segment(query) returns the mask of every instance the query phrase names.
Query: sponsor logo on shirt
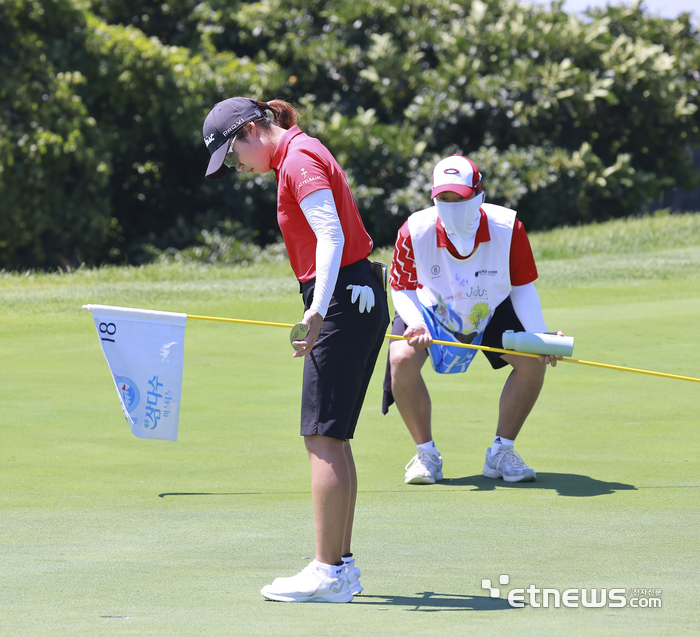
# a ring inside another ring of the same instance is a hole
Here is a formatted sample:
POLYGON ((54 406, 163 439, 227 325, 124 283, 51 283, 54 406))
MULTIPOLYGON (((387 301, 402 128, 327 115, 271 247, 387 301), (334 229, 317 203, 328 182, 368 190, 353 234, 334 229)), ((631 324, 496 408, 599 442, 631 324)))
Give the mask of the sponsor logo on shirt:
POLYGON ((484 276, 495 276, 498 274, 498 270, 487 270, 483 269, 485 270, 480 270, 475 272, 474 275, 475 277, 484 276))
POLYGON ((433 265, 431 268, 431 273, 434 277, 438 277, 436 276, 439 275, 441 270, 439 265, 433 265))
POLYGON ((305 184, 315 180, 321 179, 321 175, 311 177, 307 177, 308 172, 305 168, 301 168, 302 177, 305 178, 296 186, 296 190, 298 190, 305 184))

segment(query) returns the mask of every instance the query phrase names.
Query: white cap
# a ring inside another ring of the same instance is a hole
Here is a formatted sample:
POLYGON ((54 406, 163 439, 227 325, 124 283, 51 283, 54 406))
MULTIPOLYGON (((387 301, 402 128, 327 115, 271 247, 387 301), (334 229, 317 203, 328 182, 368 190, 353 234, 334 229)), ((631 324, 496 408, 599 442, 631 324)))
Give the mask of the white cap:
POLYGON ((431 193, 431 200, 439 194, 446 191, 455 192, 468 199, 476 193, 481 192, 481 175, 477 165, 471 160, 463 156, 455 155, 438 161, 433 172, 433 185, 431 193))

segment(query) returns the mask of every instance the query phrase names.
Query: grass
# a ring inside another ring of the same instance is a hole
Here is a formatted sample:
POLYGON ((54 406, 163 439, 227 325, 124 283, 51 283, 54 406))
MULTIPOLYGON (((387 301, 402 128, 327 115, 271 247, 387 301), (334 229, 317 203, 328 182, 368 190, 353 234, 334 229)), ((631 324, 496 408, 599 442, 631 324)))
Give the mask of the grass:
POLYGON ((664 212, 660 212, 654 215, 633 219, 621 219, 603 223, 595 223, 575 228, 565 227, 542 233, 534 233, 530 236, 535 256, 538 261, 545 259, 576 259, 593 255, 613 255, 647 253, 651 251, 683 248, 700 246, 700 214, 690 213, 671 215, 664 212))
MULTIPOLYGON (((491 372, 480 356, 466 375, 442 376, 425 372, 433 399, 435 439, 445 459, 445 480, 437 486, 413 488, 403 484, 403 467, 415 449, 396 411, 380 415, 380 370, 374 375, 354 446, 361 481, 354 546, 366 591, 350 605, 302 605, 266 603, 257 591, 276 576, 295 574, 314 552, 307 463, 298 433, 300 371, 283 329, 193 322, 187 328, 179 442, 171 443, 134 439, 122 417, 89 315, 79 308, 84 303, 101 303, 293 323, 301 314, 298 290, 285 263, 234 269, 177 265, 0 275, 0 634, 14 635, 554 635, 694 635, 700 618, 696 593, 700 531, 700 448, 695 431, 699 384, 564 364, 549 372, 543 393, 518 442, 519 453, 539 472, 536 484, 508 485, 480 477, 484 451, 493 433, 498 399, 507 372, 491 372), (541 588, 660 588, 663 608, 509 608, 504 592, 532 584, 541 588), (500 599, 491 599, 480 581, 510 575, 500 599)), ((700 377, 700 240, 678 223, 696 224, 700 214, 556 231, 531 237, 541 275, 538 284, 549 326, 576 336, 575 358, 700 377), (613 244, 570 259, 566 249, 546 257, 546 245, 585 245, 592 236, 614 236, 613 244), (664 238, 648 248, 641 238, 650 228, 664 238)))

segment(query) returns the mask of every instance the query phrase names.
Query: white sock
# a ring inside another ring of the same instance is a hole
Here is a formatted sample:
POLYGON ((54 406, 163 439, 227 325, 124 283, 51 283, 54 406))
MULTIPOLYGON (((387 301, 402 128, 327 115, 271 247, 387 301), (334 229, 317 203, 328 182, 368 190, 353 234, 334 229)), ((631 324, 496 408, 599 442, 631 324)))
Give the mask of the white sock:
POLYGON ((507 439, 501 436, 495 436, 494 441, 491 447, 490 455, 495 455, 503 447, 514 447, 514 440, 507 439))
POLYGON ((346 556, 345 555, 341 557, 342 560, 344 565, 346 565, 353 561, 353 554, 351 553, 346 556))
POLYGON ((331 578, 335 578, 339 576, 344 569, 344 565, 339 566, 322 563, 316 560, 314 560, 317 570, 326 577, 331 578))
POLYGON ((429 442, 417 445, 416 446, 419 451, 423 451, 437 456, 438 452, 433 441, 429 441, 429 442))

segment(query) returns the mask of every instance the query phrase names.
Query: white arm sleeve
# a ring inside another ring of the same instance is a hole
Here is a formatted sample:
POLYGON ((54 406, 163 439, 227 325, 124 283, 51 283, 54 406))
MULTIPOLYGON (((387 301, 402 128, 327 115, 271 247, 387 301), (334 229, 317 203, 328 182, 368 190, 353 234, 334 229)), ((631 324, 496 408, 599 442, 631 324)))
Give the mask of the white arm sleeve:
POLYGON ((522 286, 514 286, 511 290, 510 297, 516 314, 518 318, 527 332, 546 333, 547 330, 542 311, 541 302, 537 291, 533 282, 522 286))
POLYGON ((344 242, 344 237, 331 189, 323 189, 314 192, 303 199, 300 204, 302 210, 317 239, 317 244, 315 257, 316 269, 316 278, 313 299, 310 309, 317 312, 325 318, 332 295, 336 284, 341 261, 344 242))
POLYGON ((427 328, 423 315, 420 303, 418 299, 416 290, 396 290, 391 287, 392 300, 396 311, 404 322, 407 327, 414 327, 421 326, 427 328))

